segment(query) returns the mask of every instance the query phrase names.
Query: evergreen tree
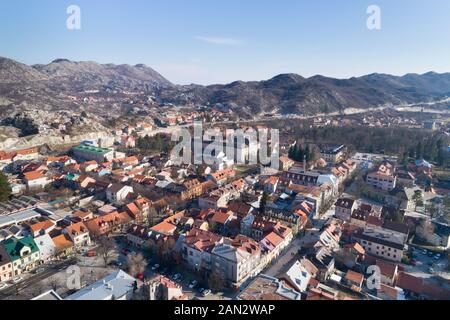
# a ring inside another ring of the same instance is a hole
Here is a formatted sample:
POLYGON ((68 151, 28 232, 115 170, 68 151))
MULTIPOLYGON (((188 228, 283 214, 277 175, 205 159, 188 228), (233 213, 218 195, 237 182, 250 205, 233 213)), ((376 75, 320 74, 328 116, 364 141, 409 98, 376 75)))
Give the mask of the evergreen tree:
POLYGON ((268 196, 267 192, 264 191, 260 201, 259 204, 259 212, 260 214, 264 214, 266 209, 266 207, 268 196))
POLYGON ((11 188, 7 178, 1 171, 0 174, 0 202, 8 201, 11 195, 11 188))
POLYGON ((416 148, 416 158, 418 159, 422 159, 424 154, 424 148, 422 142, 419 142, 416 148))
POLYGON ((311 160, 311 152, 309 144, 307 145, 306 145, 304 157, 306 158, 306 162, 309 163, 311 160))

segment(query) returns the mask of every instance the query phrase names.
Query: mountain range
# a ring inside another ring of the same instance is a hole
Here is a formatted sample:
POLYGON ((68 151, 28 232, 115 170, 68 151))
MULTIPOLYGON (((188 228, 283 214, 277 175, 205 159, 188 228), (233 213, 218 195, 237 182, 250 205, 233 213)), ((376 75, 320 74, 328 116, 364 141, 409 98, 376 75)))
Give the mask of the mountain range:
MULTIPOLYGON (((247 82, 237 81, 229 84, 204 86, 198 85, 175 85, 151 68, 142 64, 132 66, 128 65, 101 64, 94 62, 76 62, 63 59, 58 59, 46 65, 35 65, 29 66, 7 58, 0 58, 0 107, 22 105, 52 108, 57 108, 67 102, 63 97, 69 94, 92 90, 107 91, 144 91, 156 96, 163 102, 179 105, 196 105, 211 106, 219 104, 231 106, 235 111, 253 115, 261 113, 296 114, 312 114, 336 112, 349 108, 365 109, 388 105, 413 104, 440 100, 450 96, 450 73, 439 74, 432 72, 421 74, 408 74, 404 76, 396 76, 385 74, 375 74, 347 79, 336 79, 318 75, 308 78, 295 74, 282 74, 268 80, 247 82)), ((73 102, 71 107, 77 107, 73 102)))

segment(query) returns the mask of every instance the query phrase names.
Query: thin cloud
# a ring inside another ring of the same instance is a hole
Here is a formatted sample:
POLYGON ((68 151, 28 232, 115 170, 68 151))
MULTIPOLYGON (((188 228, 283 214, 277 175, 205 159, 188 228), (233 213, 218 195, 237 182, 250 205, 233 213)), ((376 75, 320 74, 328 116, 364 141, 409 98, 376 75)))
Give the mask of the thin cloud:
POLYGON ((196 39, 203 42, 216 45, 222 45, 235 46, 243 44, 243 43, 240 39, 224 37, 216 37, 200 36, 196 36, 195 39, 196 39))

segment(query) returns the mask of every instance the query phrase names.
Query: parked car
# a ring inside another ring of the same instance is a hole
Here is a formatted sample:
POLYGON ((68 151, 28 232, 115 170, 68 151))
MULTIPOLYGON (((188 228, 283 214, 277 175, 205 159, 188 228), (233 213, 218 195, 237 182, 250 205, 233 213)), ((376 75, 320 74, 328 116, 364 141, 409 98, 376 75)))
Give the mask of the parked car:
POLYGON ((113 261, 108 264, 111 266, 122 267, 123 265, 123 263, 119 261, 115 260, 117 261, 113 261))
POLYGON ((0 283, 0 291, 5 289, 9 286, 8 285, 7 283, 0 283))
POLYGON ((431 267, 428 269, 429 273, 435 273, 435 271, 433 267, 431 267))
POLYGON ((434 253, 430 251, 429 250, 428 255, 429 257, 433 257, 434 253))
POLYGON ((45 271, 45 268, 41 267, 39 268, 38 268, 34 270, 33 271, 34 274, 39 274, 45 271))
POLYGON ((14 284, 17 284, 23 281, 24 279, 22 277, 18 276, 16 277, 14 277, 11 282, 14 284))
POLYGON ((178 273, 173 276, 173 280, 175 280, 176 281, 181 279, 182 277, 182 275, 178 273))
POLYGON ((96 254, 95 250, 89 250, 86 254, 87 257, 95 257, 96 255, 96 254))
POLYGON ((441 255, 440 254, 436 254, 434 257, 435 260, 439 260, 441 257, 441 255))
POLYGON ((198 285, 198 281, 194 280, 190 282, 189 287, 191 289, 193 289, 197 287, 198 285))
POLYGON ((422 253, 425 255, 427 255, 428 251, 427 253, 427 250, 423 250, 422 253))
POLYGON ((202 291, 202 296, 205 297, 206 297, 211 294, 211 290, 207 289, 206 289, 202 291))

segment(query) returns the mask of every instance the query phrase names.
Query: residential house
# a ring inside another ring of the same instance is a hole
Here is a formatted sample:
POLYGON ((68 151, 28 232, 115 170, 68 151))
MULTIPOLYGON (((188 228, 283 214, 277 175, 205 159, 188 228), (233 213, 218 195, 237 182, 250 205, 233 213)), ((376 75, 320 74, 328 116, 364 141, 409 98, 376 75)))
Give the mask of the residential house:
POLYGON ((328 145, 323 147, 322 146, 320 153, 320 157, 326 161, 327 162, 332 163, 336 163, 340 161, 344 158, 345 154, 347 148, 343 145, 328 145))
POLYGON ((186 262, 187 266, 194 270, 201 271, 206 273, 212 269, 212 259, 211 252, 218 243, 223 243, 223 237, 211 232, 194 228, 186 233, 182 241, 181 251, 183 260, 186 262))
POLYGON ((23 179, 25 184, 27 185, 28 189, 35 189, 44 188, 51 183, 51 180, 41 172, 39 171, 31 171, 23 174, 24 178, 23 179))
POLYGON ((274 227, 272 231, 265 235, 259 243, 263 251, 268 255, 270 260, 277 258, 285 248, 289 245, 293 238, 293 233, 291 229, 285 226, 281 225, 281 223, 277 223, 274 227))
POLYGON ((251 239, 240 237, 239 239, 233 242, 233 244, 221 243, 216 244, 211 251, 211 261, 212 265, 211 269, 221 275, 229 286, 235 288, 239 288, 243 282, 259 273, 260 269, 259 269, 261 250, 257 242, 251 239))
POLYGON ((380 189, 384 191, 390 191, 394 189, 396 185, 397 178, 395 174, 395 166, 387 161, 385 161, 377 167, 375 171, 372 172, 367 175, 367 183, 376 189, 380 189))
POLYGON ((120 204, 124 203, 126 201, 127 197, 130 193, 133 193, 133 188, 129 186, 127 186, 120 184, 112 184, 106 191, 106 196, 107 198, 111 203, 120 204))
POLYGON ((67 234, 63 233, 61 234, 56 236, 52 238, 53 243, 54 241, 55 249, 55 257, 58 258, 63 258, 68 256, 72 254, 73 252, 74 247, 74 243, 72 242, 70 237, 67 234))
POLYGON ((163 276, 157 276, 144 285, 145 290, 148 290, 149 297, 148 297, 150 301, 159 300, 164 300, 168 301, 175 300, 186 300, 187 298, 183 293, 181 285, 180 285, 173 281, 163 276))
POLYGON ((15 156, 13 160, 14 162, 19 161, 23 161, 28 160, 26 161, 33 160, 37 160, 39 157, 39 153, 38 148, 29 148, 27 149, 26 149, 15 151, 15 156))
POLYGON ((31 236, 28 236, 20 239, 13 237, 8 239, 2 242, 2 245, 9 257, 12 263, 13 267, 13 275, 18 276, 23 273, 29 271, 33 269, 38 265, 40 260, 40 256, 39 249, 34 240, 31 236))
POLYGON ((141 225, 134 224, 128 229, 127 234, 127 239, 128 243, 137 248, 146 248, 149 246, 148 239, 149 241, 151 231, 148 228, 141 225))
POLYGON ((87 228, 83 222, 79 222, 77 223, 73 223, 69 226, 64 229, 63 228, 63 233, 69 236, 75 247, 76 248, 90 246, 91 242, 91 241, 88 228, 87 228))
POLYGON ((353 212, 357 207, 357 203, 355 200, 348 198, 339 198, 335 204, 335 216, 340 219, 347 222, 351 220, 351 217, 353 212))
POLYGON ((218 185, 223 185, 227 183, 231 180, 230 179, 234 178, 236 174, 236 171, 232 169, 224 169, 211 174, 208 176, 208 180, 212 180, 213 181, 218 185))
POLYGON ((9 281, 9 280, 13 278, 13 268, 12 261, 9 256, 7 252, 0 243, 0 283, 9 281))
POLYGON ((54 257, 56 254, 56 248, 54 243, 49 234, 45 234, 34 238, 34 240, 39 250, 40 254, 40 259, 39 263, 42 264, 46 263, 54 259, 54 257))
POLYGON ((357 291, 361 290, 363 282, 364 282, 364 275, 361 274, 351 270, 348 270, 345 276, 345 283, 352 288, 355 287, 355 291, 357 291))
POLYGON ((42 235, 47 234, 48 234, 53 230, 54 230, 56 226, 55 223, 50 220, 46 220, 31 224, 27 223, 25 224, 28 228, 30 232, 31 235, 35 238, 42 235))

